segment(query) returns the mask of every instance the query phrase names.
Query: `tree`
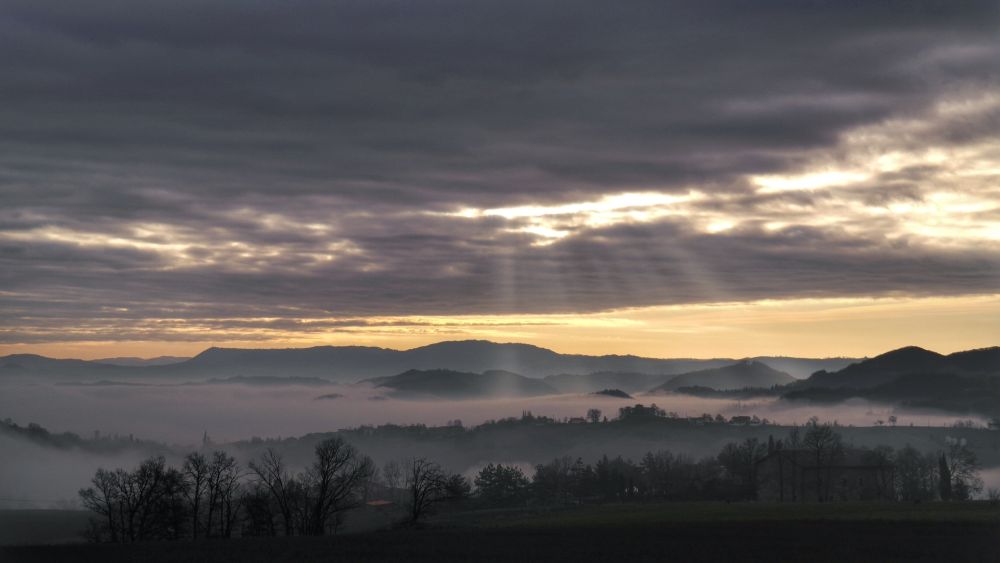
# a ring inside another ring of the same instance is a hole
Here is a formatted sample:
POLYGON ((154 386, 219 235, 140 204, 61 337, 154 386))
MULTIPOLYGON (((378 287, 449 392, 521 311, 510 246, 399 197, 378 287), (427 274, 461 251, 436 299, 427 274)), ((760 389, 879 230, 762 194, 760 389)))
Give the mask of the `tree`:
POLYGON ((943 452, 939 457, 938 481, 939 485, 939 495, 942 501, 949 501, 952 497, 952 478, 948 460, 943 452))
POLYGON ((208 474, 208 462, 202 454, 195 452, 188 455, 185 459, 182 471, 189 485, 186 495, 191 513, 192 523, 192 533, 193 539, 197 540, 200 532, 200 518, 204 507, 202 502, 207 488, 208 474))
POLYGON ((277 526, 275 520, 275 512, 272 508, 274 504, 270 490, 259 481, 251 484, 243 490, 240 503, 245 517, 242 535, 251 536, 275 536, 277 532, 277 526))
POLYGON ((874 488, 879 499, 896 499, 895 470, 894 472, 895 456, 893 449, 889 446, 881 445, 872 449, 864 451, 863 456, 864 463, 876 469, 874 483, 874 488))
POLYGON ((526 501, 530 486, 530 482, 521 470, 514 466, 507 466, 500 464, 495 465, 490 463, 479 472, 474 481, 478 498, 485 504, 489 506, 506 506, 521 505, 526 501))
POLYGON ((452 501, 461 501, 470 497, 472 490, 470 483, 463 475, 455 473, 448 476, 445 483, 445 499, 452 501))
POLYGON ((383 464, 381 475, 382 482, 388 490, 393 500, 398 500, 399 489, 403 488, 404 482, 402 473, 402 469, 399 463, 395 461, 388 461, 383 464))
POLYGON ((289 474, 282 457, 270 448, 262 456, 258 463, 252 462, 248 465, 250 470, 255 476, 258 482, 268 490, 281 515, 285 534, 289 536, 293 535, 294 529, 293 513, 294 509, 294 495, 296 487, 294 480, 289 474))
POLYGON ((596 423, 600 422, 602 415, 602 411, 596 408, 592 408, 587 411, 586 418, 592 423, 596 423))
POLYGON ((535 473, 532 479, 532 488, 541 500, 548 502, 567 503, 578 501, 590 492, 595 478, 593 468, 583 463, 582 459, 573 460, 570 456, 555 459, 547 464, 537 465, 535 473))
POLYGON ((83 505, 98 514, 98 521, 93 522, 90 532, 93 539, 98 541, 133 542, 151 539, 177 539, 184 534, 186 481, 181 473, 175 469, 166 467, 164 457, 159 456, 146 459, 133 471, 118 469, 111 471, 99 469, 92 481, 93 486, 79 491, 83 505))
POLYGON ((237 501, 242 471, 234 458, 222 451, 214 451, 212 461, 208 467, 207 482, 208 510, 206 525, 206 536, 218 535, 224 537, 229 537, 232 531, 232 527, 237 515, 239 505, 237 501), (213 526, 217 517, 218 523, 213 533, 213 526))
POLYGON ((756 485, 756 462, 767 454, 767 447, 762 444, 755 438, 749 438, 741 443, 730 443, 725 446, 718 456, 718 460, 725 470, 728 477, 742 490, 742 495, 748 498, 753 498, 756 485))
POLYGON ((308 496, 309 505, 306 526, 308 534, 322 535, 331 527, 337 527, 339 515, 342 511, 359 506, 362 502, 360 493, 374 472, 374 464, 370 458, 360 455, 354 447, 346 443, 339 437, 327 439, 318 444, 315 449, 316 458, 305 474, 303 480, 308 496))
POLYGON ((806 431, 802 441, 803 447, 811 452, 816 465, 816 484, 817 500, 821 502, 829 499, 833 467, 843 456, 843 446, 840 434, 836 433, 829 424, 819 424, 818 418, 812 417, 806 427, 806 431))
POLYGON ((979 475, 979 464, 976 454, 969 448, 965 439, 948 438, 947 464, 951 481, 952 497, 956 500, 969 500, 983 489, 983 483, 979 475))
POLYGON ((424 458, 412 458, 405 465, 405 484, 409 497, 408 502, 411 522, 416 522, 428 512, 434 504, 443 500, 447 497, 447 477, 439 465, 424 458))
POLYGON ((98 515, 98 520, 92 522, 91 530, 89 534, 91 540, 116 542, 121 541, 121 533, 119 517, 120 495, 116 473, 100 468, 96 473, 91 482, 93 486, 79 491, 84 508, 92 511, 98 515))
POLYGON ((908 444, 907 446, 898 451, 895 457, 895 468, 897 492, 897 496, 900 500, 908 502, 919 502, 931 500, 936 496, 937 476, 936 466, 938 462, 934 455, 923 454, 908 444))

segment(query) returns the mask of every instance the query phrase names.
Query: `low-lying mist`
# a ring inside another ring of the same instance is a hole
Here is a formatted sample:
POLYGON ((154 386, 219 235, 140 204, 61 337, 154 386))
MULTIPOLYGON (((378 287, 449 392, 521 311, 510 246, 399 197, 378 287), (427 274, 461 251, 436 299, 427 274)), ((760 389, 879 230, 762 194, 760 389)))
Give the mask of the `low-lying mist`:
POLYGON ((205 431, 217 442, 263 437, 293 436, 365 425, 420 423, 435 426, 457 419, 470 426, 492 419, 519 416, 524 410, 558 419, 584 416, 589 408, 599 408, 607 418, 615 418, 619 407, 639 403, 656 403, 659 407, 683 417, 710 414, 759 416, 781 425, 804 424, 811 416, 845 425, 869 426, 896 416, 896 425, 941 426, 953 424, 959 417, 952 414, 907 411, 858 399, 829 407, 764 398, 745 401, 677 395, 637 396, 628 400, 599 395, 566 395, 465 400, 420 400, 388 398, 380 390, 358 385, 312 387, 308 386, 199 385, 189 386, 67 386, 38 384, 4 387, 0 399, 0 416, 22 424, 34 422, 55 431, 72 431, 86 436, 95 431, 128 435, 182 445, 199 444, 205 431))
MULTIPOLYGON (((116 435, 137 439, 107 453, 73 447, 58 448, 0 434, 0 508, 65 507, 74 505, 78 489, 87 485, 97 467, 132 467, 148 455, 163 454, 177 466, 185 453, 201 446, 204 434, 245 463, 275 442, 250 441, 254 437, 287 438, 362 426, 388 424, 441 426, 458 419, 468 428, 488 420, 521 416, 523 410, 560 420, 584 416, 588 409, 597 408, 609 419, 615 419, 621 406, 652 403, 681 417, 709 414, 756 416, 777 425, 802 425, 812 416, 842 425, 846 440, 865 445, 913 443, 923 450, 938 450, 959 416, 940 413, 918 413, 860 400, 833 406, 819 406, 765 398, 746 401, 678 395, 639 396, 623 399, 600 395, 566 395, 465 400, 417 400, 386 397, 382 390, 363 385, 253 385, 235 384, 156 386, 10 384, 0 387, 0 419, 9 418, 21 426, 34 422, 53 432, 74 432, 84 437, 116 435), (899 428, 891 429, 891 415, 899 428)), ((617 426, 583 428, 571 424, 548 430, 527 427, 485 435, 469 443, 447 439, 415 439, 410 434, 351 435, 350 440, 379 463, 410 456, 425 456, 469 476, 488 462, 516 463, 525 467, 565 455, 593 460, 603 454, 639 459, 647 450, 668 449, 695 457, 715 455, 726 442, 755 437, 766 441, 772 431, 781 435, 788 429, 727 425, 650 433, 617 426)), ((310 460, 315 439, 277 442, 293 467, 302 468, 310 460)), ((994 466, 1000 463, 994 444, 981 450, 984 463, 994 466)), ((988 486, 1000 486, 1000 470, 983 474, 988 486)))

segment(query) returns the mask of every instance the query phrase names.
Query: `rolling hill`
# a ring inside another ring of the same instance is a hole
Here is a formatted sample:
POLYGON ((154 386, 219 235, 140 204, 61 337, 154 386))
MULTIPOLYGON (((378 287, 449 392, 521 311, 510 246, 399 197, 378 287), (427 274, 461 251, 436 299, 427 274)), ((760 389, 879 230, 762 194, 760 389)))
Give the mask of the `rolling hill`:
POLYGON ((996 347, 965 351, 945 355, 913 346, 891 351, 867 360, 856 363, 836 372, 821 371, 804 380, 788 386, 782 397, 787 400, 806 400, 814 402, 832 403, 854 398, 860 398, 907 407, 931 408, 964 414, 976 413, 988 416, 1000 416, 1000 347, 996 347))
POLYGON ((641 392, 663 383, 674 376, 670 374, 662 374, 658 375, 630 372, 598 372, 584 375, 572 374, 562 374, 546 376, 544 381, 562 393, 591 393, 606 389, 619 389, 628 393, 641 392))
POLYGON ((1000 347, 988 348, 958 352, 946 356, 916 346, 902 348, 853 364, 835 372, 819 371, 795 386, 799 388, 847 388, 864 389, 889 383, 903 375, 920 374, 944 374, 968 376, 979 375, 993 377, 1000 376, 1000 347))
POLYGON ((409 370, 394 376, 374 379, 367 381, 377 388, 387 390, 391 396, 402 398, 429 398, 462 399, 548 395, 558 392, 542 380, 528 378, 515 373, 499 370, 491 370, 480 373, 472 373, 437 369, 435 370, 409 370))
POLYGON ((718 368, 695 371, 681 374, 650 390, 651 393, 671 391, 683 387, 699 387, 717 390, 740 389, 749 387, 760 388, 768 388, 778 385, 786 385, 798 381, 785 372, 776 370, 761 362, 754 360, 746 360, 738 363, 718 368))
MULTIPOLYGON (((641 376, 590 377, 593 381, 573 382, 568 379, 551 381, 553 385, 568 392, 588 392, 610 387, 642 391, 663 382, 669 376, 701 369, 721 367, 733 363, 731 359, 663 359, 624 355, 591 356, 575 354, 562 354, 532 345, 469 340, 446 342, 405 350, 358 346, 326 346, 285 349, 254 349, 210 348, 190 359, 162 365, 122 365, 80 360, 60 360, 25 354, 0 357, 0 374, 61 379, 97 378, 101 379, 144 378, 170 381, 236 377, 312 377, 344 382, 394 375, 410 369, 441 369, 477 373, 489 370, 503 370, 535 378, 556 374, 582 375, 602 373, 637 374, 641 376), (644 375, 661 378, 642 381, 644 375)), ((821 360, 781 358, 807 375, 823 366, 830 367, 848 360, 838 359, 821 360)), ((115 363, 136 363, 127 359, 115 363)))

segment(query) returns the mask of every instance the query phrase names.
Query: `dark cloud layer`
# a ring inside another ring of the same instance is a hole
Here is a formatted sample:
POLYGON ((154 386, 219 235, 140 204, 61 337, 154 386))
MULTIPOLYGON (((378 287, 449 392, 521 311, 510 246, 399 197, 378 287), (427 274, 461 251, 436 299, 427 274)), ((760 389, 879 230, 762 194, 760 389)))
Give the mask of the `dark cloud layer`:
MULTIPOLYGON (((168 2, 100 0, 62 5, 32 0, 7 0, 0 10, 0 339, 8 343, 59 337, 59 326, 124 338, 164 334, 139 321, 188 319, 222 331, 206 319, 288 318, 287 330, 304 330, 293 319, 326 316, 567 312, 720 300, 857 295, 954 295, 996 291, 1000 253, 995 244, 934 245, 907 232, 905 219, 816 220, 834 205, 886 206, 899 201, 923 202, 948 163, 904 167, 845 190, 764 194, 749 181, 752 176, 793 174, 822 156, 846 159, 845 135, 862 127, 885 127, 894 149, 919 152, 921 144, 974 148, 995 139, 1000 113, 988 104, 949 114, 940 104, 994 92, 1000 77, 997 2, 817 2, 363 1, 208 0, 168 2), (567 237, 540 241, 530 219, 458 211, 599 200, 609 194, 643 191, 682 194, 694 189, 705 195, 680 215, 600 225, 566 221, 567 237), (723 232, 708 232, 686 212, 734 218, 739 225, 723 232), (919 123, 911 136, 891 134, 895 123, 919 123)), ((953 188, 995 203, 1000 197, 977 183, 953 188)), ((974 221, 996 223, 995 207, 974 221)))

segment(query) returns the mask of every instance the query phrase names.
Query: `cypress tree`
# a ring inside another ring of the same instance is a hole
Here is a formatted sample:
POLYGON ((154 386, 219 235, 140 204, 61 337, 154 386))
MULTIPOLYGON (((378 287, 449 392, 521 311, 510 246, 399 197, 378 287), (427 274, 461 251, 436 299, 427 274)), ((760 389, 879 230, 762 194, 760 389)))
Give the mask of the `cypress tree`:
POLYGON ((952 499, 952 478, 951 473, 945 454, 941 453, 939 459, 939 493, 942 501, 947 501, 952 499))

